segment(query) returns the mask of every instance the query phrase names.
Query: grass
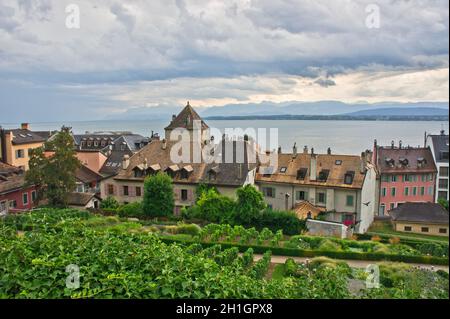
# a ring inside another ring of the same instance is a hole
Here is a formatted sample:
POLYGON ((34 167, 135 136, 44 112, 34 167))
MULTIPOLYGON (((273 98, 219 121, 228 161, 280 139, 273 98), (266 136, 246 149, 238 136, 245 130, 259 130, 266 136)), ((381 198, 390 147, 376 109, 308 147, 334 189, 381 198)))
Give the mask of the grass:
POLYGON ((367 234, 371 235, 375 235, 395 237, 402 239, 420 240, 427 241, 435 241, 444 242, 448 243, 449 239, 448 237, 442 236, 427 235, 412 233, 407 233, 395 231, 392 226, 389 222, 380 222, 378 221, 373 223, 373 224, 368 231, 367 234))

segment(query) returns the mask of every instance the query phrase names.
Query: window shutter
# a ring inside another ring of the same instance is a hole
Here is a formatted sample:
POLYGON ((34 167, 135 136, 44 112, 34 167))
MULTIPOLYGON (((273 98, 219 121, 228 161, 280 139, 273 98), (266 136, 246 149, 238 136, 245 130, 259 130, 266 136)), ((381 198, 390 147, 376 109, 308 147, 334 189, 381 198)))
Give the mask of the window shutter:
POLYGON ((193 193, 192 189, 188 189, 188 201, 192 201, 193 199, 193 193))

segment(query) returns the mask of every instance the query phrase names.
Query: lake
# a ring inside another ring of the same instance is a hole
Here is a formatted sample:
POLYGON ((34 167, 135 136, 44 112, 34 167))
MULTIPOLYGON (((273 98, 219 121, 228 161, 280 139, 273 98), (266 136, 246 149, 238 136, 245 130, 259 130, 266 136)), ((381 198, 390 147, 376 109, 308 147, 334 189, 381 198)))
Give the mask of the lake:
MULTIPOLYGON (((372 149, 374 139, 378 140, 378 145, 389 145, 393 139, 398 146, 398 141, 402 139, 403 145, 423 146, 425 131, 437 135, 442 128, 448 133, 449 121, 364 121, 302 120, 208 120, 207 124, 224 132, 225 128, 255 128, 266 128, 269 135, 269 128, 278 128, 278 140, 284 151, 291 151, 295 141, 300 152, 305 144, 310 148, 314 147, 316 153, 325 153, 328 147, 331 147, 333 153, 350 154, 358 155, 366 149, 372 149)), ((30 123, 31 130, 53 130, 58 129, 63 125, 71 127, 75 133, 83 133, 87 131, 131 131, 146 136, 150 136, 152 130, 164 136, 164 127, 168 125, 168 121, 160 120, 125 121, 96 121, 74 122, 30 123)), ((9 124, 3 126, 7 128, 19 127, 9 124)))

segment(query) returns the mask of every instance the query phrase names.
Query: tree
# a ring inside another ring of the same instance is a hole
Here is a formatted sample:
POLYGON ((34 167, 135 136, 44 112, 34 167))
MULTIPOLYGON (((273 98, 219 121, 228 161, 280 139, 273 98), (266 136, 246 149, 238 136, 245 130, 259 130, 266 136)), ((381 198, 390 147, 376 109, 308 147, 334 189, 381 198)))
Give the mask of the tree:
POLYGON ((443 198, 439 198, 438 201, 439 204, 448 211, 449 209, 449 204, 447 200, 443 198))
POLYGON ((209 221, 219 223, 232 222, 232 216, 231 215, 236 203, 230 198, 226 196, 219 194, 213 187, 202 192, 197 202, 197 206, 199 209, 200 216, 196 216, 209 221))
POLYGON ((252 185, 246 185, 246 186, 239 188, 236 192, 238 198, 237 199, 236 207, 234 211, 235 216, 234 220, 240 224, 251 224, 252 220, 258 218, 263 210, 267 207, 266 203, 264 201, 263 194, 259 191, 252 185))
POLYGON ((73 139, 68 128, 62 127, 61 131, 56 135, 54 139, 45 143, 43 148, 32 151, 30 162, 30 168, 26 175, 26 180, 27 184, 32 184, 37 186, 39 191, 38 196, 39 199, 47 198, 49 206, 60 207, 66 207, 69 193, 75 190, 76 186, 76 170, 81 166, 81 162, 77 158, 73 143, 73 139), (49 151, 50 156, 45 156, 44 150, 49 151))
POLYGON ((158 173, 158 174, 147 177, 144 182, 144 189, 143 208, 144 214, 151 216, 157 217, 162 216, 169 216, 173 214, 174 206, 174 197, 173 190, 172 181, 171 177, 164 173, 158 173))

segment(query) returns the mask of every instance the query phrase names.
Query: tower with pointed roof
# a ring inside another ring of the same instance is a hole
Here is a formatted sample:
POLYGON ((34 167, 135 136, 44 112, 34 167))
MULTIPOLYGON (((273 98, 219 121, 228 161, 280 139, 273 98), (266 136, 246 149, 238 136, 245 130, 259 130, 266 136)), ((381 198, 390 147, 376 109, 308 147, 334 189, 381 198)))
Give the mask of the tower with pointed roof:
POLYGON ((173 115, 172 120, 169 125, 165 129, 165 136, 166 140, 170 140, 170 136, 172 131, 176 129, 185 129, 189 131, 191 136, 194 130, 194 125, 195 121, 199 121, 200 126, 202 133, 210 128, 208 126, 200 116, 193 108, 188 101, 187 104, 181 112, 177 115, 173 115))

